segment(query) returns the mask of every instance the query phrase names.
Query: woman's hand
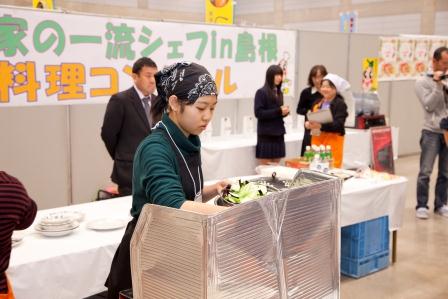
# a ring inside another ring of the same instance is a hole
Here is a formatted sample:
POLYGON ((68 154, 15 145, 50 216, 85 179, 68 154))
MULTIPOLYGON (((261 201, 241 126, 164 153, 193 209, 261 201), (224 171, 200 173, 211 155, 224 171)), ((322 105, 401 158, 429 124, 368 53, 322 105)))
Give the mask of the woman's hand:
POLYGON ((227 187, 227 185, 231 184, 231 182, 227 180, 221 180, 211 185, 205 186, 204 185, 203 192, 203 201, 207 201, 213 197, 220 194, 223 189, 227 187))
POLYGON ((306 121, 305 124, 305 128, 310 130, 315 129, 319 129, 321 128, 321 124, 317 122, 313 121, 306 121))
POLYGON ((231 184, 230 181, 226 180, 221 180, 223 181, 220 181, 214 184, 215 185, 216 195, 217 195, 221 194, 222 190, 227 187, 227 186, 231 184))
POLYGON ((282 116, 285 116, 289 114, 290 113, 289 108, 289 106, 287 105, 283 105, 279 108, 281 108, 282 116))

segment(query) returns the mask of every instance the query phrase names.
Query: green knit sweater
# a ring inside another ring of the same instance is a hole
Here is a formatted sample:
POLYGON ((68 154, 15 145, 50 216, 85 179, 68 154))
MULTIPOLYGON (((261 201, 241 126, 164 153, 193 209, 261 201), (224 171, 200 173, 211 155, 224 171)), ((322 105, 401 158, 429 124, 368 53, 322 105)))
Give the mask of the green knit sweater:
MULTIPOLYGON (((161 205, 176 208, 180 208, 186 199, 186 196, 183 190, 179 173, 179 168, 175 153, 164 133, 156 130, 144 139, 139 146, 134 157, 133 170, 133 198, 131 212, 132 217, 138 217, 144 204, 149 203, 161 205)), ((200 141, 199 137, 195 135, 191 135, 187 138, 172 120, 165 113, 162 117, 163 122, 168 129, 172 137, 184 156, 195 154, 200 151, 200 141)), ((159 123, 159 128, 165 129, 159 123)))

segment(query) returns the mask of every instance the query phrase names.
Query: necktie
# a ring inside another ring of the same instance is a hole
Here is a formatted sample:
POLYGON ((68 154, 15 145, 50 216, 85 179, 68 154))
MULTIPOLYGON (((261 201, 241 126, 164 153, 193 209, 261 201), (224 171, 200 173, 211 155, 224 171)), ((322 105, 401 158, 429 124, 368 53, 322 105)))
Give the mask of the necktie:
POLYGON ((151 101, 151 96, 147 96, 142 99, 144 106, 145 113, 149 124, 151 127, 151 117, 150 113, 151 101))

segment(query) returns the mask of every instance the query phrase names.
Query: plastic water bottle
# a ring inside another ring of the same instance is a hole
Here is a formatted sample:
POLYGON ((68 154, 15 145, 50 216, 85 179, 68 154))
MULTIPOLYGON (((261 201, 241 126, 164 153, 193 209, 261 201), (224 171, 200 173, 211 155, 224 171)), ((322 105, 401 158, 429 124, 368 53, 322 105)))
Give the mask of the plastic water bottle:
POLYGON ((314 153, 313 159, 314 157, 315 159, 315 155, 319 155, 319 159, 320 157, 320 147, 319 146, 315 146, 314 150, 313 154, 314 153))
POLYGON ((321 172, 328 173, 329 169, 329 162, 327 161, 323 161, 320 154, 316 153, 313 158, 312 162, 310 164, 310 170, 318 171, 321 172))
POLYGON ((320 148, 320 157, 322 162, 325 161, 326 161, 326 155, 325 146, 321 144, 319 148, 320 148))
POLYGON ((310 170, 319 171, 320 167, 320 154, 316 153, 313 158, 310 164, 310 170))
POLYGON ((306 146, 306 151, 305 149, 304 157, 307 162, 311 162, 313 158, 314 155, 312 151, 310 146, 306 146))
POLYGON ((332 150, 330 145, 327 145, 326 148, 327 159, 329 163, 329 167, 332 168, 333 168, 333 157, 332 150))

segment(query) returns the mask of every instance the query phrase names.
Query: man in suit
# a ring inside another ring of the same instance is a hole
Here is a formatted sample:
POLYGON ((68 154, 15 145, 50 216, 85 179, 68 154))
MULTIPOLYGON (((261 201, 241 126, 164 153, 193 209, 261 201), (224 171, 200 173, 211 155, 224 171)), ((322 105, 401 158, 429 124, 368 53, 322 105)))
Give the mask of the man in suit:
POLYGON ((156 89, 154 76, 157 71, 157 66, 154 61, 146 57, 142 57, 135 62, 132 69, 132 77, 134 82, 134 86, 126 90, 113 95, 108 103, 105 114, 101 133, 101 137, 111 157, 114 161, 113 170, 111 176, 112 181, 118 185, 118 191, 120 196, 132 195, 132 180, 133 158, 136 150, 141 141, 150 133, 152 124, 150 112, 151 104, 155 97, 153 93, 156 89))

